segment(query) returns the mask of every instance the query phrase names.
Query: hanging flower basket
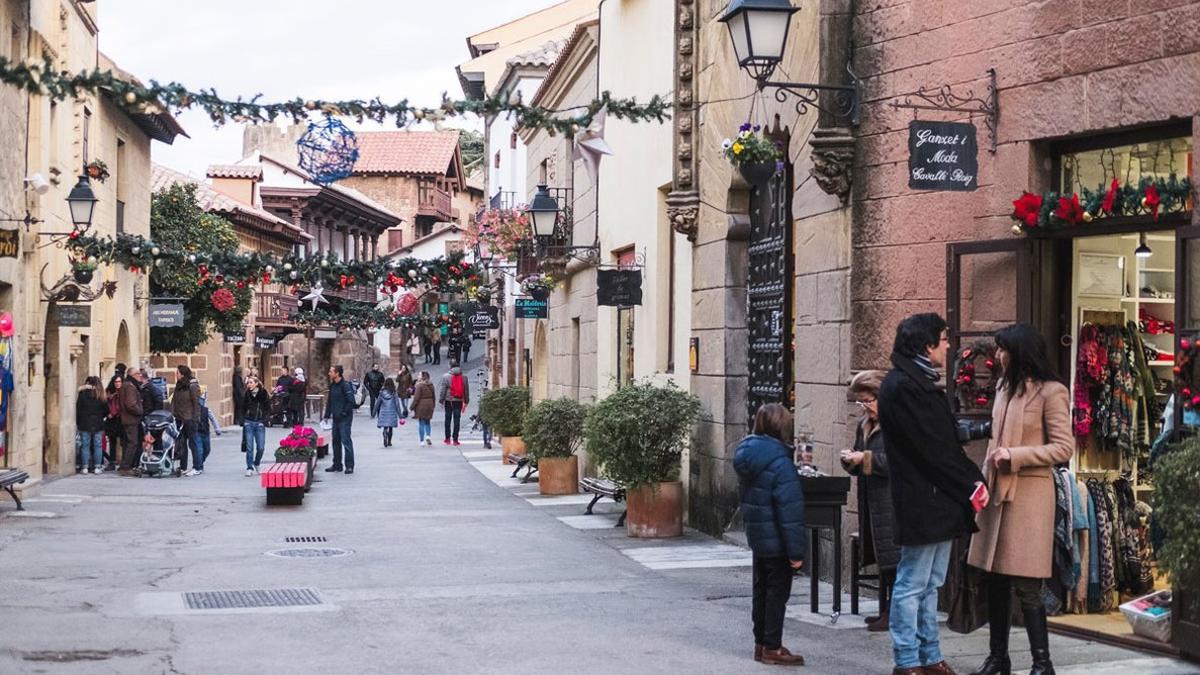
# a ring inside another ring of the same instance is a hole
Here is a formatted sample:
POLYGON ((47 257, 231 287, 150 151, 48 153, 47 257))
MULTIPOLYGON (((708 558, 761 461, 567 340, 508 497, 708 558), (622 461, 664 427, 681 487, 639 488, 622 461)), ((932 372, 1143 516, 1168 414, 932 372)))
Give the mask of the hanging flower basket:
POLYGON ((104 183, 110 176, 106 163, 102 160, 97 159, 86 165, 85 169, 87 176, 91 179, 104 183))
POLYGON ((741 125, 736 136, 731 139, 725 139, 722 145, 722 153, 738 170, 747 183, 753 186, 764 186, 782 167, 783 148, 779 141, 770 139, 761 133, 761 127, 747 122, 741 125))
POLYGON ((536 300, 543 301, 547 299, 552 291, 556 284, 555 278, 548 274, 534 274, 522 280, 522 290, 528 295, 536 300))
POLYGON ((746 182, 751 185, 757 187, 765 185, 776 173, 778 168, 776 162, 772 161, 770 162, 762 162, 739 164, 738 171, 746 182))
POLYGON ((74 280, 80 284, 88 284, 93 280, 94 274, 94 268, 82 267, 75 267, 72 271, 74 280))

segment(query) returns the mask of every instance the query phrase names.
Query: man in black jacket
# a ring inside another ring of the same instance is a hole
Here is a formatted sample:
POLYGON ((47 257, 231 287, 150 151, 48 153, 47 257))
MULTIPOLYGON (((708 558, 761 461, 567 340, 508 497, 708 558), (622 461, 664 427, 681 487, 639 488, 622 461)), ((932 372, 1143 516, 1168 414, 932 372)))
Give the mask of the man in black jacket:
POLYGON ((939 368, 945 367, 949 344, 945 320, 935 314, 919 314, 907 318, 898 326, 891 360, 894 366, 883 382, 878 395, 879 414, 888 454, 896 542, 902 549, 891 603, 890 626, 895 662, 893 675, 952 674, 940 651, 937 614, 937 592, 945 580, 953 539, 976 531, 971 494, 980 487, 987 502, 981 470, 966 456, 958 441, 955 420, 945 391, 939 387, 939 368))
POLYGON ((372 365, 372 370, 367 373, 364 378, 364 384, 370 396, 370 406, 371 416, 374 417, 376 413, 376 408, 375 404, 385 380, 385 376, 380 369, 378 363, 372 365))
POLYGON ((344 470, 345 474, 353 474, 355 461, 351 430, 354 411, 356 407, 355 394, 353 385, 344 379, 342 365, 334 365, 329 370, 330 389, 323 419, 332 419, 332 434, 333 464, 325 472, 339 472, 344 470), (345 460, 343 464, 343 448, 345 453, 345 460))

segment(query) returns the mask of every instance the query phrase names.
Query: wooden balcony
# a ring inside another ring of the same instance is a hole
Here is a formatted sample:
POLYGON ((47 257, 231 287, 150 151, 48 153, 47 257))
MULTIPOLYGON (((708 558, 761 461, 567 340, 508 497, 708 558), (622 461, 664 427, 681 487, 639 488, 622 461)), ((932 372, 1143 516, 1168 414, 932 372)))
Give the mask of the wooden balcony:
POLYGON ((440 222, 451 222, 453 218, 452 199, 450 192, 439 187, 435 183, 422 181, 418 185, 418 206, 417 215, 431 217, 440 222))
POLYGON ((378 302, 377 292, 375 286, 369 285, 358 284, 345 289, 335 288, 327 289, 327 294, 331 297, 346 301, 366 303, 374 305, 378 302))
POLYGON ((276 291, 262 291, 255 293, 256 325, 265 326, 294 327, 295 323, 290 316, 299 309, 299 301, 297 297, 287 293, 276 291))

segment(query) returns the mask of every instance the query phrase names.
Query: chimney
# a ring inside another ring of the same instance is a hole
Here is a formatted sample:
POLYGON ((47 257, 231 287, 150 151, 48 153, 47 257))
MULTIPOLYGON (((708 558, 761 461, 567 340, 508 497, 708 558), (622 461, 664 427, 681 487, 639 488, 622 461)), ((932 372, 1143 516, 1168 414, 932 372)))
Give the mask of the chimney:
POLYGON ((257 184, 262 181, 263 173, 261 164, 254 164, 236 165, 212 165, 208 167, 206 174, 210 181, 213 189, 245 205, 259 207, 257 184))

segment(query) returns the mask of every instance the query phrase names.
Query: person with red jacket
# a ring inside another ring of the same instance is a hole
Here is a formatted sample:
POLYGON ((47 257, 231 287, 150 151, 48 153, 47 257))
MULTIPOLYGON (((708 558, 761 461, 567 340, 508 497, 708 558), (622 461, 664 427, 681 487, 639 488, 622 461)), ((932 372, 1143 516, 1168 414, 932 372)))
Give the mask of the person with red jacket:
POLYGON ((461 414, 469 403, 469 383, 457 362, 452 361, 450 371, 443 376, 439 385, 439 399, 442 403, 444 408, 444 418, 445 434, 444 445, 460 445, 459 438, 461 414))

